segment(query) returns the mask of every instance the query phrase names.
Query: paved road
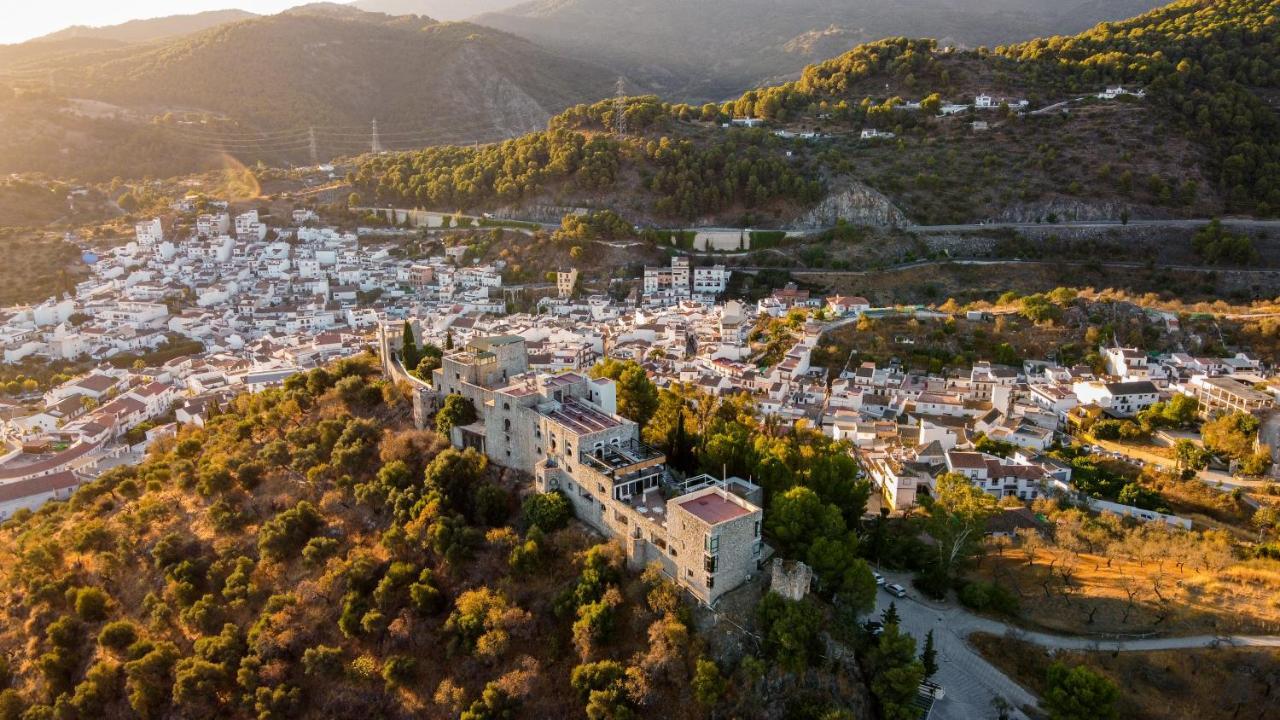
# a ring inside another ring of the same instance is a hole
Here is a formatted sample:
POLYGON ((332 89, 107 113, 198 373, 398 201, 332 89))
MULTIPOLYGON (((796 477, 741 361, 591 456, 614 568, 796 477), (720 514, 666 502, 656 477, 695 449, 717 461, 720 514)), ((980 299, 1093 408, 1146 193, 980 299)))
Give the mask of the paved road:
MULTIPOLYGON (((957 618, 953 610, 941 611, 925 605, 912 597, 897 600, 881 589, 878 593, 876 609, 877 616, 885 610, 891 601, 895 603, 900 616, 902 629, 916 637, 919 651, 928 631, 933 629, 939 669, 933 680, 942 687, 944 694, 935 704, 930 720, 984 720, 997 717, 992 708, 993 699, 1000 697, 1017 707, 1037 706, 1037 698, 979 655, 965 639, 972 630, 963 617, 957 618)), ((905 576, 889 578, 910 587, 905 576)), ((1025 720, 1026 716, 1019 711, 1012 716, 1025 720)))
POLYGON ((736 271, 749 272, 784 269, 794 276, 816 275, 849 277, 874 275, 922 267, 940 265, 1001 266, 1014 265, 1035 265, 1076 266, 1099 265, 1106 268, 1139 269, 1153 268, 1163 270, 1216 273, 1227 271, 1248 274, 1280 274, 1280 268, 1236 268, 1202 265, 1171 265, 1161 264, 1150 266, 1146 263, 1117 261, 1096 261, 997 259, 945 259, 941 260, 922 260, 859 271, 845 271, 828 269, 784 268, 764 266, 737 266, 730 268, 736 271))
POLYGON ((926 633, 932 628, 939 657, 939 671, 934 680, 943 688, 945 696, 937 702, 931 720, 983 720, 996 717, 991 708, 992 699, 998 696, 1018 707, 1037 705, 1036 697, 983 658, 968 642, 968 637, 977 631, 1002 637, 1008 634, 1050 650, 1126 652, 1225 647, 1280 647, 1280 636, 1223 636, 1205 635, 1132 639, 1080 636, 1067 636, 1022 630, 996 620, 975 615, 962 607, 923 600, 909 584, 909 574, 885 573, 890 582, 897 582, 908 588, 908 597, 897 600, 881 589, 877 594, 876 617, 894 601, 902 621, 902 628, 916 637, 918 646, 922 645, 926 633))
MULTIPOLYGON (((1027 229, 1051 227, 1070 228, 1094 228, 1145 227, 1177 229, 1196 229, 1209 223, 1210 219, 1194 219, 1131 220, 1127 223, 1117 220, 1076 221, 1052 223, 1018 222, 1003 222, 936 225, 903 225, 901 229, 912 232, 951 232, 992 229, 1027 229)), ((1257 230, 1280 230, 1280 220, 1263 220, 1248 218, 1220 218, 1222 225, 1257 230)))

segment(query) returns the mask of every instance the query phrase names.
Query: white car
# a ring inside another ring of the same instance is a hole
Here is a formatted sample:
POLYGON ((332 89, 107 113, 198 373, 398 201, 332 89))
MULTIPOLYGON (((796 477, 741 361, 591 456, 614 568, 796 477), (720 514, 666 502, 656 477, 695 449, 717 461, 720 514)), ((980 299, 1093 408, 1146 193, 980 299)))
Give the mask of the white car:
POLYGON ((899 598, 905 598, 907 594, 906 590, 902 585, 895 583, 891 584, 888 584, 885 588, 889 593, 899 598))
POLYGON ((884 586, 886 583, 885 577, 878 572, 872 571, 873 577, 877 586, 884 586))

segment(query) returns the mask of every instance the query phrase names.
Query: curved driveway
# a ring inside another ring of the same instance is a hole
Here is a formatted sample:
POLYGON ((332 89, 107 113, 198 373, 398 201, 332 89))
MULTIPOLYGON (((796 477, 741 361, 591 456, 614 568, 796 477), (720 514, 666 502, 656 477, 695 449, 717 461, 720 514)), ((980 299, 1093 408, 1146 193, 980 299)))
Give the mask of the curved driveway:
MULTIPOLYGON (((991 704, 997 695, 1017 707, 1037 705, 1037 698, 981 656, 968 641, 969 635, 979 632, 1000 636, 1008 634, 1045 648, 1046 652, 1057 649, 1079 651, 1152 651, 1189 648, 1242 647, 1280 647, 1280 636, 1197 636, 1125 639, 1112 637, 1066 636, 1024 630, 996 620, 976 615, 960 606, 936 603, 924 599, 911 587, 909 574, 885 573, 890 582, 897 582, 908 588, 908 597, 898 599, 881 590, 877 593, 876 618, 894 601, 901 620, 901 627, 916 637, 919 650, 928 631, 932 629, 938 654, 939 670, 933 680, 941 686, 945 694, 935 705, 929 720, 981 720, 995 717, 991 704)), ((1026 718, 1022 712, 1015 712, 1013 718, 1026 718)))

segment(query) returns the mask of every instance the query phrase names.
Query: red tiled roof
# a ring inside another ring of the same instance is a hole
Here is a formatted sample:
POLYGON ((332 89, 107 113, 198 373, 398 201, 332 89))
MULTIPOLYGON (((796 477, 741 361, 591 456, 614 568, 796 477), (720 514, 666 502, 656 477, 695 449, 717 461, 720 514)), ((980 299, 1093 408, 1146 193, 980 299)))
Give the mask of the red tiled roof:
POLYGON ((0 484, 0 503, 8 502, 42 494, 77 487, 80 483, 79 479, 72 471, 63 471, 40 477, 0 484))
POLYGON ((69 463, 87 454, 98 447, 96 444, 80 443, 52 457, 33 463, 13 468, 0 467, 0 480, 18 478, 24 478, 37 473, 49 471, 69 463))
POLYGON ((115 386, 117 379, 108 376, 95 373, 75 383, 75 386, 87 389, 99 393, 104 392, 115 386))

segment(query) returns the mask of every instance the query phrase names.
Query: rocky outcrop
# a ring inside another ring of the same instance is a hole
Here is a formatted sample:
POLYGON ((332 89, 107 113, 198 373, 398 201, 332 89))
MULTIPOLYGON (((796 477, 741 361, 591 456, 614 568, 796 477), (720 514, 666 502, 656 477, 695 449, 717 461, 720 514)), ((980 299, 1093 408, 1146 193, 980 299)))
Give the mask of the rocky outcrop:
POLYGON ((1171 216, 1168 212, 1145 206, 1135 207, 1123 202, 1089 202, 1062 198, 1040 202, 1008 206, 993 220, 1000 222, 1032 223, 1041 221, 1047 222, 1113 221, 1120 220, 1127 214, 1133 218, 1154 219, 1164 219, 1171 216))
POLYGON ((831 227, 841 220, 855 225, 878 226, 895 226, 907 224, 908 220, 905 214, 884 195, 863 183, 852 181, 844 181, 816 207, 797 218, 792 227, 798 229, 814 230, 831 227))

